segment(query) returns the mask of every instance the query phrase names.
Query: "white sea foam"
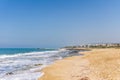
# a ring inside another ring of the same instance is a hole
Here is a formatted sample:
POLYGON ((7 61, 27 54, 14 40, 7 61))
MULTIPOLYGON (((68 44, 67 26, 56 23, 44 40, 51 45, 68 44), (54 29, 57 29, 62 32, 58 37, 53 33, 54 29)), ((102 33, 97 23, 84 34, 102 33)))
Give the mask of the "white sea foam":
POLYGON ((39 80, 37 79, 43 75, 43 73, 37 72, 32 73, 30 72, 29 72, 24 72, 24 73, 12 75, 9 75, 2 78, 0 78, 0 80, 39 80))
POLYGON ((42 54, 45 55, 45 53, 56 53, 60 51, 43 51, 41 52, 34 52, 26 53, 22 53, 11 55, 0 55, 0 58, 6 58, 17 57, 24 56, 37 55, 41 54, 42 56, 42 54))

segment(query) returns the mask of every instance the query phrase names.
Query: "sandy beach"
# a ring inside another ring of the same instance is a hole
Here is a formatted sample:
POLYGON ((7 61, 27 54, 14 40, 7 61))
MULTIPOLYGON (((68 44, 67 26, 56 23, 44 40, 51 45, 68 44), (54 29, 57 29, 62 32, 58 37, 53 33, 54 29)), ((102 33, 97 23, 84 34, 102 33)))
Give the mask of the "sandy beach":
POLYGON ((43 73, 44 71, 44 75, 40 78, 37 80, 120 80, 120 49, 113 49, 109 48, 111 49, 94 49, 90 51, 82 52, 83 56, 77 56, 66 58, 62 60, 59 60, 54 63, 51 65, 50 65, 42 70, 43 73))

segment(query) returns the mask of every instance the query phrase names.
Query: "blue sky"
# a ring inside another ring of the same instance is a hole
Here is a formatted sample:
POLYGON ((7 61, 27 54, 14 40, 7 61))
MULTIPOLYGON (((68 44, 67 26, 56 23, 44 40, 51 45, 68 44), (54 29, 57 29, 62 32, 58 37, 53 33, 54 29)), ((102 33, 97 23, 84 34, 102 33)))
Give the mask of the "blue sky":
POLYGON ((97 43, 116 42, 120 42, 120 0, 0 0, 0 47, 48 47, 52 48, 56 47, 60 47, 68 45, 75 45, 91 43, 97 43))

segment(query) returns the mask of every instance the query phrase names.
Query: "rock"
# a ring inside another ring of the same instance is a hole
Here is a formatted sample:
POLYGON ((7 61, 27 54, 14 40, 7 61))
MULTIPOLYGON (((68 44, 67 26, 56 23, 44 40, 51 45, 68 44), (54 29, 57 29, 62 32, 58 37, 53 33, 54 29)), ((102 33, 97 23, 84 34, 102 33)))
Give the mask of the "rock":
POLYGON ((13 73, 14 72, 10 72, 6 73, 6 75, 12 75, 13 73))

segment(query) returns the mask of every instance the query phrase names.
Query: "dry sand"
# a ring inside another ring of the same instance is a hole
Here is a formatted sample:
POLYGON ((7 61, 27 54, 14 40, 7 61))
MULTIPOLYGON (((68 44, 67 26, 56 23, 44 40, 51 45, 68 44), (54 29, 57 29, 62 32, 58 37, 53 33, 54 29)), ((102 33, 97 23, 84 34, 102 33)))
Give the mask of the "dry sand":
POLYGON ((42 76, 39 80, 120 80, 120 49, 95 49, 90 51, 84 52, 81 53, 85 55, 83 56, 77 56, 71 57, 61 60, 57 61, 53 64, 49 66, 42 70, 42 71, 46 74, 42 76))

